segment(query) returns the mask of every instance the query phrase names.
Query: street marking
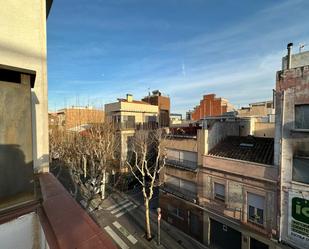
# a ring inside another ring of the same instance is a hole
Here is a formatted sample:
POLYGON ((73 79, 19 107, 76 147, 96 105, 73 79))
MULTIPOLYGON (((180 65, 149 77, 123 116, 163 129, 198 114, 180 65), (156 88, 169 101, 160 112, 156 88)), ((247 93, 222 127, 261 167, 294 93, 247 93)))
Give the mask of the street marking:
POLYGON ((137 242, 137 241, 134 236, 129 233, 119 222, 115 221, 114 223, 113 221, 113 225, 128 239, 132 244, 136 244, 137 242))
POLYGON ((127 202, 129 203, 126 203, 111 211, 111 214, 113 214, 123 209, 124 209, 129 206, 133 205, 133 203, 131 202, 127 202))
POLYGON ((136 205, 135 205, 131 207, 130 208, 123 211, 117 214, 116 217, 117 218, 121 217, 121 216, 130 211, 136 208, 138 206, 136 205))
POLYGON ((124 203, 130 201, 128 199, 126 200, 124 200, 120 202, 115 204, 115 205, 110 206, 105 210, 111 210, 116 207, 118 207, 118 206, 123 204, 124 203))
POLYGON ((119 245, 121 249, 129 249, 128 245, 113 231, 111 227, 107 226, 105 227, 104 228, 108 234, 112 237, 115 242, 119 245))
POLYGON ((134 236, 130 234, 127 238, 128 238, 128 239, 132 244, 136 244, 137 242, 137 241, 134 236))

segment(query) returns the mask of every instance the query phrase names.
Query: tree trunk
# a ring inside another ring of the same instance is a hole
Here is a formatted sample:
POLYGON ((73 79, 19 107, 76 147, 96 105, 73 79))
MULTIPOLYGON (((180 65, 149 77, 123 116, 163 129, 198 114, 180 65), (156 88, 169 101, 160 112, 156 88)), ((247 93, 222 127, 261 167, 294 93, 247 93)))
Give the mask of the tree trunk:
POLYGON ((102 200, 105 199, 105 192, 106 178, 106 171, 104 168, 103 173, 101 184, 101 198, 102 200))
POLYGON ((149 199, 147 198, 144 199, 145 205, 145 221, 146 235, 146 239, 149 240, 150 240, 152 236, 151 235, 150 218, 149 203, 149 199))

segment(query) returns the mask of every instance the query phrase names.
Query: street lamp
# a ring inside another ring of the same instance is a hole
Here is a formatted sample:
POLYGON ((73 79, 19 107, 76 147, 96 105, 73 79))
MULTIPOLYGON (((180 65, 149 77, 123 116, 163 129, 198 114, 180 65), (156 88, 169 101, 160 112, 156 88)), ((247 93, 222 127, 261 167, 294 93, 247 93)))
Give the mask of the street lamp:
POLYGON ((158 218, 157 216, 158 222, 158 229, 157 227, 158 233, 158 241, 157 242, 159 246, 160 244, 160 227, 161 213, 161 208, 158 207, 157 210, 158 218))

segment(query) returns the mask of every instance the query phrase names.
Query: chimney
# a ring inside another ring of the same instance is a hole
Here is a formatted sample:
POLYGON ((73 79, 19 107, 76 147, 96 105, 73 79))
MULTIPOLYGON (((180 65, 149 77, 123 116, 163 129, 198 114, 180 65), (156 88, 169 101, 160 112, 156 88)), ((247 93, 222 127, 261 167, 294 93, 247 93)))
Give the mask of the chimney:
POLYGON ((132 102, 133 100, 133 95, 131 94, 127 94, 126 97, 127 102, 132 102))
POLYGON ((291 69, 291 68, 292 64, 291 66, 292 61, 291 59, 292 55, 292 51, 293 43, 289 43, 287 46, 288 53, 287 56, 287 69, 291 69))

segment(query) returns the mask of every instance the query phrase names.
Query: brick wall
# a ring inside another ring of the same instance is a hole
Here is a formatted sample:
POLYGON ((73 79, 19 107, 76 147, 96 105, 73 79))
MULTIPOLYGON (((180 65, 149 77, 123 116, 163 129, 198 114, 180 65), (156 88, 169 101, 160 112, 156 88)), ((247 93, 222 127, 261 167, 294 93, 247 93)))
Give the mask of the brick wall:
POLYGON ((88 109, 66 109, 65 112, 65 128, 68 129, 84 124, 96 123, 100 123, 104 121, 104 111, 100 110, 88 109))
POLYGON ((227 101, 221 98, 216 98, 216 94, 207 94, 209 95, 204 95, 203 99, 200 101, 200 105, 195 108, 192 114, 192 120, 199 120, 205 117, 210 116, 219 116, 228 111, 229 111, 228 105, 227 101))

